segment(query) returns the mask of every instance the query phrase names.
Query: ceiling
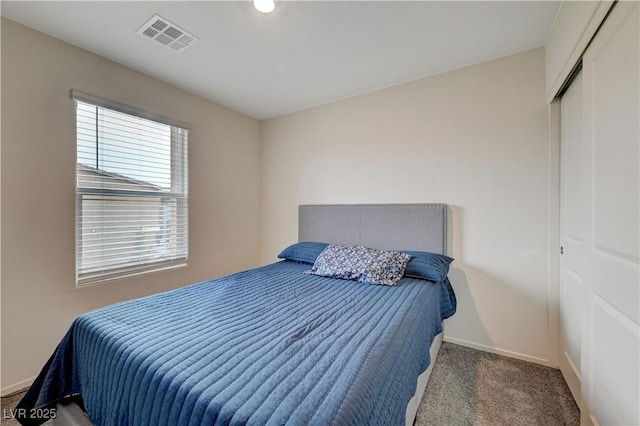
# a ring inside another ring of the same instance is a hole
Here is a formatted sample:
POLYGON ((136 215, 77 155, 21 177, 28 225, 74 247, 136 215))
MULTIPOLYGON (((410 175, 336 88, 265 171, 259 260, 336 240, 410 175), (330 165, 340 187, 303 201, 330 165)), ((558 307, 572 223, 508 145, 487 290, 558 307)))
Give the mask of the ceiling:
POLYGON ((1 14, 5 17, 261 120, 389 86, 534 48, 543 46, 559 6, 559 2, 544 1, 481 2, 390 1, 278 1, 274 14, 264 15, 255 10, 250 0, 240 1, 44 1, 1 1, 1 14), (200 40, 184 51, 177 53, 135 32, 156 13, 197 36, 200 40))

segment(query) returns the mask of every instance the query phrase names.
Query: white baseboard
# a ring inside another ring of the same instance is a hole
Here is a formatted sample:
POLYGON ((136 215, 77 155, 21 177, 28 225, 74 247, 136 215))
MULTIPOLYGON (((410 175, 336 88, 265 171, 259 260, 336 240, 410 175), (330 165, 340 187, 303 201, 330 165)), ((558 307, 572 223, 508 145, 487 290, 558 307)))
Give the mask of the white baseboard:
POLYGON ((5 397, 17 392, 22 391, 28 389, 36 378, 36 376, 29 378, 4 388, 0 389, 0 396, 5 397))
POLYGON ((496 354, 542 365, 549 367, 556 368, 558 367, 549 362, 549 360, 508 350, 488 346, 456 338, 445 336, 444 341, 490 353, 496 354))

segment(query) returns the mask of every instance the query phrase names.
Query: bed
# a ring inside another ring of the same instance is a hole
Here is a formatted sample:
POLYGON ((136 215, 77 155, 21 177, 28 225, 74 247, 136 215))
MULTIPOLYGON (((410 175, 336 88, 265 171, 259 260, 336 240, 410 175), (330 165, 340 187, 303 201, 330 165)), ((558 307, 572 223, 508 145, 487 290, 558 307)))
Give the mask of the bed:
POLYGON ((102 308, 77 318, 17 409, 22 424, 41 424, 52 413, 59 424, 136 425, 291 424, 295 425, 360 424, 400 425, 412 424, 442 338, 442 321, 455 313, 456 299, 445 271, 436 276, 405 275, 394 285, 378 285, 307 274, 326 246, 335 244, 419 253, 446 255, 447 206, 443 204, 405 204, 397 205, 324 205, 299 207, 299 242, 284 250, 279 262, 187 287, 102 308), (302 248, 306 257, 310 246, 317 250, 310 258, 296 258, 302 248))

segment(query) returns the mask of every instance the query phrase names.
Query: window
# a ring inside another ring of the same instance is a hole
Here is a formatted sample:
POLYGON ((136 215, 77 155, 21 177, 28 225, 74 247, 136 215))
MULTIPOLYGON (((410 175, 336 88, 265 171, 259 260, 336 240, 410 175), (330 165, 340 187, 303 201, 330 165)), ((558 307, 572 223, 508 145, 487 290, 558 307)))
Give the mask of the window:
POLYGON ((76 200, 76 273, 78 285, 184 265, 188 254, 188 193, 187 160, 188 129, 171 124, 169 120, 156 118, 124 106, 73 91, 72 96, 76 100, 77 138, 76 200))

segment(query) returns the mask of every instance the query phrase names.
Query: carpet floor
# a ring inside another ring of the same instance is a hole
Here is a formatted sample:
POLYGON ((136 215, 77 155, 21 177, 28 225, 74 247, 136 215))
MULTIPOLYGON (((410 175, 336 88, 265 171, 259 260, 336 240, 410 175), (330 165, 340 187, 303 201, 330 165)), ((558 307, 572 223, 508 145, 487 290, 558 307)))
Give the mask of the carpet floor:
POLYGON ((441 347, 415 421, 415 426, 500 425, 580 425, 580 412, 559 370, 444 342, 441 347))
MULTIPOLYGON (((559 370, 443 342, 415 421, 415 426, 448 426, 469 425, 532 426, 579 425, 580 413, 559 370)), ((11 416, 11 411, 23 396, 24 392, 2 398, 2 424, 8 426, 19 425, 11 416)))

